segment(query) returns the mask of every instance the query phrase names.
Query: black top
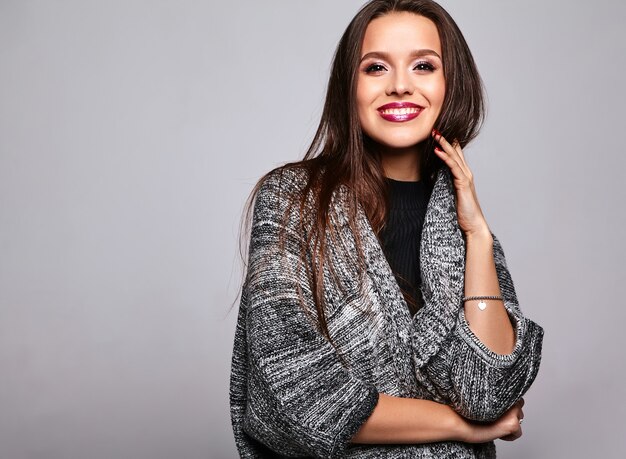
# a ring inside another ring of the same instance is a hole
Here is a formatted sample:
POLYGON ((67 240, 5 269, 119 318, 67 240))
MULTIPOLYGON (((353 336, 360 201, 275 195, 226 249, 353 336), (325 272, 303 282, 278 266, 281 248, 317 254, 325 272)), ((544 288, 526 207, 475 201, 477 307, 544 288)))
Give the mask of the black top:
POLYGON ((412 316, 420 308, 423 303, 420 291, 421 281, 419 256, 421 233, 429 197, 429 192, 423 181, 399 181, 385 177, 389 192, 389 207, 386 223, 380 234, 382 247, 398 283, 406 299, 412 316))

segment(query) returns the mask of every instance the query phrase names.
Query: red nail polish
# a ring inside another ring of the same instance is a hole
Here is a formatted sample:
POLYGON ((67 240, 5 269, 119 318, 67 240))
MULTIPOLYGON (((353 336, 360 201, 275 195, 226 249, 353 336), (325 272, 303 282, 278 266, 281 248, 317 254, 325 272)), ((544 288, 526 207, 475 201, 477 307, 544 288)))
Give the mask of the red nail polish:
POLYGON ((441 134, 437 129, 433 128, 433 130, 436 136, 441 136, 441 134))
POLYGON ((435 150, 442 153, 444 151, 438 147, 435 147, 435 150))

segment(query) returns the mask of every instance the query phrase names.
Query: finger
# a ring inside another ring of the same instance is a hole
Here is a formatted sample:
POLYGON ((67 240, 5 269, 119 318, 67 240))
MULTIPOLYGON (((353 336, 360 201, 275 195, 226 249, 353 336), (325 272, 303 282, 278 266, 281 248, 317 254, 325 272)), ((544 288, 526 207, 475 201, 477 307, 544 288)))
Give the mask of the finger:
POLYGON ((461 166, 470 180, 473 178, 472 173, 465 159, 463 151, 460 145, 460 142, 456 139, 452 142, 452 146, 459 158, 461 165, 461 166))
POLYGON ((522 432, 520 428, 519 430, 514 433, 501 437, 500 438, 501 440, 508 441, 512 441, 516 440, 522 436, 522 432))
POLYGON ((435 129, 433 129, 432 134, 435 139, 439 144, 445 152, 456 159, 458 158, 458 153, 454 147, 445 139, 442 134, 435 129))
POLYGON ((458 164, 460 169, 463 171, 463 175, 467 177, 472 176, 469 170, 464 162, 461 158, 455 146, 451 145, 437 130, 433 129, 432 134, 437 142, 438 142, 446 153, 458 164))
POLYGON ((466 160, 464 156, 464 153, 461 147, 459 142, 455 138, 455 140, 452 145, 453 145, 464 165, 467 170, 469 171, 469 167, 466 160))
POLYGON ((454 176, 460 180, 466 180, 467 178, 464 171, 456 160, 447 152, 437 147, 435 147, 434 151, 444 162, 450 169, 454 176))
POLYGON ((443 147, 446 151, 452 148, 451 144, 446 140, 440 132, 433 128, 432 132, 431 132, 436 141, 443 147))
POLYGON ((510 433, 505 436, 509 438, 509 442, 516 439, 522 436, 522 428, 521 424, 516 424, 510 433))
POLYGON ((431 134, 432 134, 442 148, 435 147, 435 151, 450 168, 456 177, 462 180, 466 175, 463 167, 457 152, 437 130, 433 129, 431 134))

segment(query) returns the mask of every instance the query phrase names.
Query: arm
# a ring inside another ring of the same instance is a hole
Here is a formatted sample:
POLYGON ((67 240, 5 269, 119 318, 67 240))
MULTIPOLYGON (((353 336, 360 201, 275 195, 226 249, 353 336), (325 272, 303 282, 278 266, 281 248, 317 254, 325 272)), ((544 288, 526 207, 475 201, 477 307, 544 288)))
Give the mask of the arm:
POLYGON ((465 421, 453 409, 446 405, 427 400, 397 397, 384 394, 380 394, 379 400, 372 414, 353 438, 352 443, 395 443, 399 444, 432 442, 450 440, 461 440, 465 421))
POLYGON ((522 407, 524 401, 513 407, 494 423, 488 424, 480 424, 469 422, 458 414, 450 406, 427 400, 395 397, 384 394, 380 394, 379 400, 372 414, 352 439, 352 443, 384 444, 382 443, 408 444, 425 443, 441 441, 460 441, 474 443, 481 443, 504 437, 515 439, 522 435, 518 419, 523 417, 522 407))
POLYGON ((312 301, 306 272, 298 266, 303 242, 296 228, 297 209, 283 221, 290 193, 296 189, 292 177, 280 178, 277 173, 268 177, 258 192, 254 209, 246 283, 242 295, 242 306, 245 310, 245 347, 247 351, 247 402, 243 422, 245 433, 278 453, 288 456, 336 457, 347 447, 350 439, 373 410, 378 399, 378 392, 372 384, 356 377, 342 365, 333 347, 318 331, 301 305, 302 298, 309 307, 312 301), (278 242, 282 229, 286 230, 284 247, 278 242))
MULTIPOLYGON (((510 353, 500 354, 489 348, 472 329, 465 318, 465 310, 468 306, 460 310, 457 326, 442 346, 440 352, 432 358, 426 367, 427 373, 453 408, 466 418, 482 421, 493 421, 497 419, 527 392, 537 375, 541 359, 541 349, 543 338, 543 329, 530 319, 524 317, 518 305, 512 281, 507 268, 503 252, 498 239, 493 236, 493 255, 500 288, 504 301, 504 309, 512 324, 515 340, 513 348, 510 353)), ((488 302, 487 310, 475 312, 482 313, 495 306, 499 302, 488 302)), ((489 340, 492 335, 483 332, 482 339, 489 340)))
MULTIPOLYGON (((519 307, 513 283, 507 267, 503 250, 495 235, 489 230, 479 205, 473 181, 473 177, 458 141, 451 145, 435 130, 432 134, 443 148, 434 150, 450 169, 443 175, 445 188, 455 196, 455 207, 458 226, 444 227, 454 244, 450 250, 454 255, 465 248, 465 260, 461 257, 457 264, 453 265, 455 280, 462 276, 464 283, 464 293, 468 295, 492 295, 502 293, 504 304, 489 300, 486 310, 479 310, 474 300, 460 306, 456 326, 439 349, 438 353, 426 363, 426 372, 442 397, 461 414, 471 420, 492 421, 498 418, 526 392, 535 379, 540 364, 543 330, 539 325, 524 317, 519 307), (460 235, 461 231, 465 236, 465 242, 460 235)), ((456 294, 446 299, 455 302, 456 294)))
MULTIPOLYGON (((453 175, 455 200, 458 226, 464 235, 465 257, 465 267, 462 278, 465 296, 500 296, 501 291, 493 253, 495 239, 486 222, 479 205, 473 181, 473 175, 466 162, 461 148, 457 140, 451 145, 434 129, 432 133, 445 150, 434 149, 450 168, 447 176, 453 175)), ((497 300, 489 300, 489 307, 481 310, 478 306, 479 300, 470 300, 463 303, 463 321, 466 325, 471 324, 470 328, 475 337, 491 351, 502 355, 512 353, 515 342, 515 334, 506 309, 502 303, 497 300)))
MULTIPOLYGON (((464 312, 465 318, 471 330, 486 347, 498 354, 510 354, 514 348, 515 336, 511 321, 502 301, 487 300, 488 307, 483 310, 478 308, 479 300, 471 300, 464 303, 464 312)), ((466 264, 464 280, 465 288, 465 296, 501 296, 493 255, 493 238, 488 228, 475 234, 466 235, 466 264)))

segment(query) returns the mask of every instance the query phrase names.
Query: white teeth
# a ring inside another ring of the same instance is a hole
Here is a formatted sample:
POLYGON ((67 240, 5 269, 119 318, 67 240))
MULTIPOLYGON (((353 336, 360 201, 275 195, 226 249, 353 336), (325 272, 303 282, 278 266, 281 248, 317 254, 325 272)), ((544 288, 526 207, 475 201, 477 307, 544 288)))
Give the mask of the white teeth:
POLYGON ((384 114, 404 115, 407 114, 417 113, 421 110, 418 108, 390 108, 392 109, 387 109, 380 111, 384 114))

